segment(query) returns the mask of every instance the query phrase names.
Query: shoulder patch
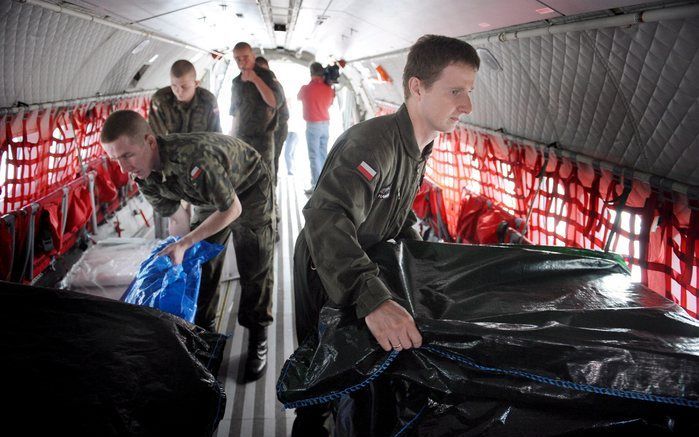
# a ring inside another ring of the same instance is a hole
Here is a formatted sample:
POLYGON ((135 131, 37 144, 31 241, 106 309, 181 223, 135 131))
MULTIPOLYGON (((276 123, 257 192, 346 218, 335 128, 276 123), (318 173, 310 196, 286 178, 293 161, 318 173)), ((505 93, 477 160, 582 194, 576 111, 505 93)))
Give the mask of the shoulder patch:
POLYGON ((195 180, 200 177, 200 176, 203 172, 203 171, 200 166, 194 165, 191 170, 190 172, 190 176, 191 180, 195 180))
POLYGON ((368 181, 372 181, 374 177, 375 177, 377 173, 369 164, 364 161, 363 161, 357 166, 357 169, 368 181))

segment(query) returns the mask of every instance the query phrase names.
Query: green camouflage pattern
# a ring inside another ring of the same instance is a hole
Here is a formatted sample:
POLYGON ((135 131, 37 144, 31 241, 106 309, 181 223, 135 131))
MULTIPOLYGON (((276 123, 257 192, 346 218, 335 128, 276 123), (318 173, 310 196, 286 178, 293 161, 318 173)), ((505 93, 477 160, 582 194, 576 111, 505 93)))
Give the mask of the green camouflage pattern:
POLYGON ((242 214, 238 221, 255 229, 272 221, 272 188, 269 168, 257 152, 243 141, 223 134, 199 132, 201 133, 175 134, 158 137, 159 151, 162 167, 159 171, 153 171, 146 180, 136 179, 140 190, 157 212, 166 217, 171 216, 178 209, 181 199, 199 208, 222 211, 228 210, 233 201, 233 194, 237 194, 243 208, 242 214))
MULTIPOLYGON (((233 201, 233 195, 237 194, 242 206, 242 215, 228 226, 205 240, 224 245, 232 234, 240 277, 241 299, 237 320, 243 326, 254 330, 272 324, 272 295, 274 287, 274 247, 272 183, 269 168, 256 151, 241 140, 217 133, 190 133, 185 134, 171 134, 158 138, 159 152, 162 165, 161 169, 153 172, 144 180, 136 179, 141 192, 158 213, 169 218, 178 208, 182 199, 193 205, 192 228, 197 228, 212 212, 228 210, 233 201)), ((195 323, 208 329, 212 327, 215 320, 219 297, 218 287, 225 253, 221 254, 203 265, 198 306, 195 323)))
POLYGON ((158 90, 151 98, 148 121, 154 133, 161 136, 176 133, 207 132, 222 132, 220 124, 218 104, 215 96, 205 88, 197 87, 193 99, 186 104, 178 101, 169 86, 158 90))

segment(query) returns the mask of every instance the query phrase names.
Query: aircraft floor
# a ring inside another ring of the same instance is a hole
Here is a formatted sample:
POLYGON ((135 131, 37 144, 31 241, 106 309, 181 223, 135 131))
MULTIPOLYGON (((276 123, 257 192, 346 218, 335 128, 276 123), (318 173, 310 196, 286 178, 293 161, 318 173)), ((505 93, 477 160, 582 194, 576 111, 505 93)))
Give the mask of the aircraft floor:
POLYGON ((227 398, 225 414, 219 425, 216 436, 247 436, 260 437, 289 435, 294 417, 293 410, 285 410, 277 400, 275 390, 277 378, 284 363, 297 346, 295 332, 293 312, 293 275, 292 264, 295 239, 303 225, 301 210, 307 199, 303 191, 304 185, 292 176, 280 175, 277 188, 277 198, 281 219, 279 225, 280 238, 275 247, 275 292, 273 300, 273 310, 275 319, 268 332, 269 349, 267 372, 257 381, 245 384, 241 382, 249 332, 237 323, 237 310, 240 299, 240 288, 238 279, 221 282, 221 298, 224 302, 219 324, 219 332, 231 334, 224 352, 224 358, 218 377, 225 386, 227 398))

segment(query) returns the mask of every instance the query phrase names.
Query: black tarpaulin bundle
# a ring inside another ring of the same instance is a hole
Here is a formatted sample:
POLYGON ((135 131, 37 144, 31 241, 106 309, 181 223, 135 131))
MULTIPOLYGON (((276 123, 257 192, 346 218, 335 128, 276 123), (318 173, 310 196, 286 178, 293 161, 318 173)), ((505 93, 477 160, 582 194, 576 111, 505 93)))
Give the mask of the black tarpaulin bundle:
POLYGON ((306 340, 286 363, 278 382, 278 398, 288 409, 347 399, 347 395, 362 400, 355 409, 355 434, 386 435, 450 436, 457 435, 591 435, 648 430, 658 433, 695 434, 699 429, 699 323, 673 302, 630 280, 629 271, 619 257, 591 251, 537 246, 470 246, 410 241, 376 246, 370 256, 380 267, 381 275, 399 302, 413 315, 423 336, 423 347, 416 350, 384 352, 361 320, 357 320, 352 310, 339 310, 326 305, 321 314, 318 344, 306 340))
POLYGON ((209 333, 172 315, 153 309, 66 291, 26 286, 0 281, 0 302, 2 326, 0 333, 0 367, 3 401, 2 428, 14 432, 7 435, 132 436, 211 436, 225 411, 225 392, 214 376, 221 362, 226 339, 223 335, 209 333))

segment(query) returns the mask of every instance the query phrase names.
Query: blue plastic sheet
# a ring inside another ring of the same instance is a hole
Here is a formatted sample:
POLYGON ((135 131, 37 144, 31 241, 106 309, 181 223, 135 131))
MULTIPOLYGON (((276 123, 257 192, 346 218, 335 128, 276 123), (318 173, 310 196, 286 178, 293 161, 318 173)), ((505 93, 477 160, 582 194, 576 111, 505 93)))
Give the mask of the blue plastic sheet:
POLYGON ((139 271, 122 298, 124 302, 155 308, 176 315, 193 324, 196 312, 201 274, 201 265, 216 256, 223 250, 224 246, 203 241, 195 244, 186 251, 182 264, 174 265, 168 256, 156 256, 159 252, 168 245, 178 241, 180 237, 169 237, 153 249, 149 257, 141 263, 139 271))

